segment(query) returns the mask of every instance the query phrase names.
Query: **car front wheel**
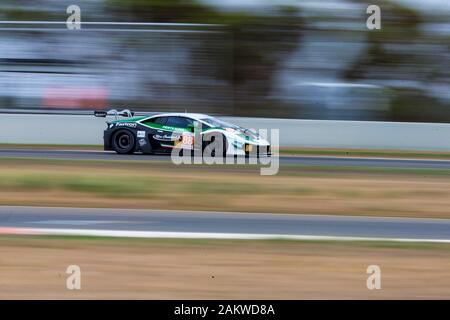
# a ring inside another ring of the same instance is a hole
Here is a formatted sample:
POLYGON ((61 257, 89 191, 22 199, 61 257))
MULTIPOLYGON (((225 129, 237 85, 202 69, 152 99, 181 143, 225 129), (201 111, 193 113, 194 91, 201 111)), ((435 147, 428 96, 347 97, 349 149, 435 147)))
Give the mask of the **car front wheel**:
POLYGON ((202 139, 204 139, 203 146, 203 154, 205 157, 205 153, 213 157, 226 157, 228 147, 227 140, 222 134, 208 134, 202 139), (215 153, 216 149, 211 147, 213 146, 214 144, 216 148, 220 146, 222 150, 218 150, 221 151, 221 155, 215 153), (217 141, 217 145, 216 143, 216 139, 222 140, 221 141, 217 141))

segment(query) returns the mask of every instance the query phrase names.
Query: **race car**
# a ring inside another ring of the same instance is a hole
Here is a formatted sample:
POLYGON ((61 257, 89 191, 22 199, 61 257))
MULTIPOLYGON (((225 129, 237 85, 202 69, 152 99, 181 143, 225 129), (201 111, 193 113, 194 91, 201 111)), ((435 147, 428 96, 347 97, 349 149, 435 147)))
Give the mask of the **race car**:
POLYGON ((193 151, 201 149, 202 155, 207 148, 212 149, 212 156, 216 155, 214 151, 218 150, 217 155, 227 156, 231 155, 240 156, 248 156, 252 155, 261 156, 270 156, 270 143, 258 135, 256 131, 237 126, 208 115, 196 113, 164 113, 147 116, 134 116, 134 112, 127 110, 118 111, 112 110, 108 111, 95 111, 94 116, 99 117, 106 117, 110 115, 116 118, 112 121, 107 121, 107 127, 104 132, 104 150, 113 150, 120 154, 131 154, 135 152, 141 152, 147 154, 165 154, 170 153, 176 148, 193 151))

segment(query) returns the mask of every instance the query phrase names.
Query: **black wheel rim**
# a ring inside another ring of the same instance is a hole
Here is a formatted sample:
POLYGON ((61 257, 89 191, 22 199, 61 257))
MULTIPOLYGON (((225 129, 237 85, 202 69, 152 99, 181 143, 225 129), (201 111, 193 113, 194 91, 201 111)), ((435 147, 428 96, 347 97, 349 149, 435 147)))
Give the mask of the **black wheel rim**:
POLYGON ((122 134, 117 137, 117 144, 120 149, 125 150, 129 148, 130 144, 130 137, 126 134, 122 134))

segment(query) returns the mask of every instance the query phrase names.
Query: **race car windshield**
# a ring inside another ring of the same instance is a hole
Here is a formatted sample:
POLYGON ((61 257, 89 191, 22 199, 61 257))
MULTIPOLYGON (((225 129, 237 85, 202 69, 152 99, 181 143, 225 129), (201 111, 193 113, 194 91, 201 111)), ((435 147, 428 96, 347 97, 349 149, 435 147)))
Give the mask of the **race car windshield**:
POLYGON ((213 127, 215 127, 230 128, 239 129, 239 127, 237 126, 226 122, 215 118, 210 117, 208 118, 204 118, 200 120, 213 127))

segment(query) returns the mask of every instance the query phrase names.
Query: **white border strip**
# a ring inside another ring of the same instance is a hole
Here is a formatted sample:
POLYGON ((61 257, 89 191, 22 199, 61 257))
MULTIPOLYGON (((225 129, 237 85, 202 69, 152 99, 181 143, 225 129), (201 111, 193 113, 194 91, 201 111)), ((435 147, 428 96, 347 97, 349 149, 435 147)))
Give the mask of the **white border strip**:
POLYGON ((186 239, 225 239, 248 240, 274 240, 278 239, 291 240, 318 240, 341 241, 382 241, 405 242, 449 243, 450 239, 426 239, 367 237, 337 236, 301 235, 267 234, 233 233, 214 233, 192 232, 176 232, 154 231, 139 231, 117 230, 83 229, 68 229, 46 228, 0 228, 0 234, 43 235, 85 236, 104 237, 146 238, 163 238, 186 239))
MULTIPOLYGON (((87 25, 113 25, 136 26, 171 26, 178 27, 176 26, 191 27, 222 27, 226 25, 221 24, 194 23, 167 23, 145 22, 126 22, 104 21, 81 21, 76 24, 87 25)), ((33 24, 40 25, 44 24, 55 25, 66 25, 68 21, 46 21, 34 20, 36 21, 28 20, 11 20, 7 21, 1 19, 0 24, 9 24, 13 25, 22 24, 33 24)))

